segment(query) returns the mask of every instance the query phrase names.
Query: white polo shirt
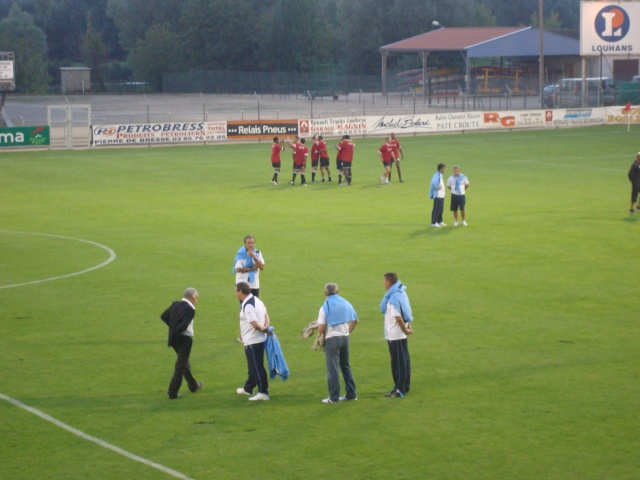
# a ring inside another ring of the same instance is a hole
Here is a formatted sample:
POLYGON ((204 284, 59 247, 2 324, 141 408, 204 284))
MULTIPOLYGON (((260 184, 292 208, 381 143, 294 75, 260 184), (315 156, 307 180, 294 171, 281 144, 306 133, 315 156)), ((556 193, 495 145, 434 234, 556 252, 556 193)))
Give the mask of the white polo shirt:
POLYGON ((454 175, 450 176, 447 182, 447 187, 449 187, 452 193, 456 195, 465 195, 466 187, 469 183, 467 177, 461 174, 460 174, 459 178, 459 182, 456 181, 456 176, 454 175), (456 189, 456 183, 460 183, 458 184, 459 189, 456 189))
POLYGON ((401 317, 401 315, 391 303, 387 303, 387 307, 384 316, 384 334, 386 340, 399 340, 406 339, 407 335, 403 331, 396 321, 396 317, 401 317))
POLYGON ((250 294, 242 303, 240 314, 240 328, 242 340, 245 346, 265 342, 266 338, 266 333, 256 330, 251 322, 257 322, 260 326, 264 327, 266 320, 265 316, 267 312, 265 305, 260 299, 250 294))
MULTIPOLYGON (((255 289, 259 289, 259 280, 260 268, 255 271, 255 276, 253 284, 248 282, 249 272, 241 273, 236 271, 236 284, 242 282, 250 283, 249 284, 250 288, 255 289)), ((234 267, 237 271, 238 268, 246 268, 246 259, 241 259, 236 262, 234 267)), ((256 254, 257 258, 264 264, 264 259, 261 252, 259 250, 256 254)))
POLYGON ((349 336, 349 322, 345 322, 334 326, 328 326, 327 321, 326 315, 322 306, 319 311, 317 323, 327 326, 325 332, 325 340, 329 338, 341 336, 349 336))

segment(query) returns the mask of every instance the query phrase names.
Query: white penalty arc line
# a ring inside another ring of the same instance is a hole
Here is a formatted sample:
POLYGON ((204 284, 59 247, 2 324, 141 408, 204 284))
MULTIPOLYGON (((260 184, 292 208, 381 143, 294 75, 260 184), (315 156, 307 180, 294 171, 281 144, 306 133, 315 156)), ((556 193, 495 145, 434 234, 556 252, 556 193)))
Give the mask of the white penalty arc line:
POLYGON ((100 264, 81 271, 45 279, 37 280, 11 285, 0 286, 0 289, 4 289, 36 284, 63 279, 87 273, 103 267, 107 265, 116 259, 116 254, 114 250, 104 245, 88 240, 70 237, 34 232, 24 232, 4 230, 0 230, 0 233, 18 234, 27 235, 32 235, 56 238, 81 242, 91 244, 103 249, 109 253, 109 258, 104 262, 100 264))
POLYGON ((100 439, 87 434, 60 421, 48 415, 41 411, 27 405, 19 401, 0 393, 0 399, 4 400, 49 422, 83 439, 94 443, 102 447, 113 451, 125 457, 156 469, 174 477, 184 480, 194 480, 179 472, 126 451, 118 447, 100 439))

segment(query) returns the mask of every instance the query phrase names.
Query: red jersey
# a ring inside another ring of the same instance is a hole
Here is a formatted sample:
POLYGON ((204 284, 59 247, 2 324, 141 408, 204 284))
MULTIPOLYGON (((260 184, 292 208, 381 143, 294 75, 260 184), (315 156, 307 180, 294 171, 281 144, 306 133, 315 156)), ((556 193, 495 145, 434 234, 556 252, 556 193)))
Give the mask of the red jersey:
POLYGON ((399 158, 400 143, 397 139, 392 139, 390 145, 391 145, 394 158, 399 158))
POLYGON ((311 157, 312 161, 317 161, 319 158, 320 156, 319 143, 315 141, 311 148, 311 157))
POLYGON ((302 143, 298 143, 295 147, 294 154, 294 165, 302 165, 306 164, 306 158, 308 155, 308 147, 302 143))
POLYGON ((342 140, 338 146, 338 148, 341 154, 341 160, 344 162, 352 162, 353 158, 354 144, 349 140, 342 140))
POLYGON ((380 148, 378 152, 381 154, 383 162, 391 162, 392 160, 392 147, 389 143, 384 143, 380 148))
POLYGON ((283 146, 277 143, 273 143, 272 146, 271 162, 274 163, 280 163, 281 161, 280 156, 280 152, 284 150, 283 146))
POLYGON ((324 158, 328 159, 329 157, 328 155, 326 142, 322 141, 318 141, 318 150, 320 157, 320 158, 324 158))

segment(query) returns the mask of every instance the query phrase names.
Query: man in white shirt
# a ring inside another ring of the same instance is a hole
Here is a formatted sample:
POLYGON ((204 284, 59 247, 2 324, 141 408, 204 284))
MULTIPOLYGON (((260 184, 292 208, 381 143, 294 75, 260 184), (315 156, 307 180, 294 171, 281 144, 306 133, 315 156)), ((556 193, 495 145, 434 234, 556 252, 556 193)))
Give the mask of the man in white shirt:
POLYGON ((355 328, 358 322, 357 315, 350 303, 338 295, 338 286, 334 283, 325 284, 324 292, 326 299, 318 314, 318 334, 325 334, 325 357, 327 373, 329 396, 321 401, 325 403, 334 403, 347 400, 357 400, 356 387, 351 370, 349 356, 349 335, 355 328), (344 396, 340 396, 340 382, 338 369, 340 369, 344 380, 346 393, 344 396))
POLYGON ((269 387, 267 374, 264 364, 266 333, 270 323, 265 304, 251 293, 251 289, 248 283, 241 282, 236 285, 235 292, 236 297, 241 302, 240 315, 240 334, 246 355, 248 368, 248 377, 244 386, 235 390, 240 395, 248 395, 250 401, 269 401, 268 387, 269 387), (258 393, 252 396, 254 387, 258 387, 258 393))
POLYGON ((450 176, 447 182, 447 186, 451 192, 451 204, 450 209, 453 213, 454 217, 454 226, 458 226, 458 209, 460 209, 462 222, 462 226, 467 226, 465 209, 466 203, 466 191, 469 187, 469 181, 465 175, 461 174, 459 166, 453 166, 454 175, 450 176))
POLYGON ((385 273, 383 281, 386 291, 381 303, 381 311, 384 315, 384 336, 387 341, 391 360, 392 375, 394 380, 394 388, 385 396, 402 398, 409 392, 410 384, 411 368, 407 337, 413 333, 410 323, 413 319, 411 308, 406 291, 406 287, 399 281, 396 272, 385 273))
POLYGON ((259 277, 260 271, 264 270, 265 264, 263 256, 261 252, 255 248, 255 238, 251 235, 247 235, 244 239, 244 246, 239 249, 234 260, 234 267, 233 271, 236 275, 236 285, 241 282, 247 282, 250 286, 252 295, 259 297, 259 286, 260 288, 259 277))
POLYGON ((430 186, 430 198, 433 199, 433 206, 431 220, 431 227, 442 227, 447 225, 443 223, 443 216, 445 192, 443 177, 444 172, 446 168, 446 164, 440 163, 437 167, 437 171, 432 178, 430 186))

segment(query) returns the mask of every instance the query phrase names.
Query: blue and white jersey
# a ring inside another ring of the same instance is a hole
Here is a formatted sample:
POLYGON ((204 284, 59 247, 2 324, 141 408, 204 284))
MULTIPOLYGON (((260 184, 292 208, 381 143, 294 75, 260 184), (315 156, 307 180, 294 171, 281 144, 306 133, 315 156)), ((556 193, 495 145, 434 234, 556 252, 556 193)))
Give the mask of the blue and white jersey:
POLYGON ((245 346, 265 342, 266 338, 266 334, 253 326, 251 322, 256 322, 259 326, 264 327, 266 320, 266 315, 267 311, 263 302, 258 298, 250 294, 242 303, 240 311, 240 329, 242 341, 245 346))

